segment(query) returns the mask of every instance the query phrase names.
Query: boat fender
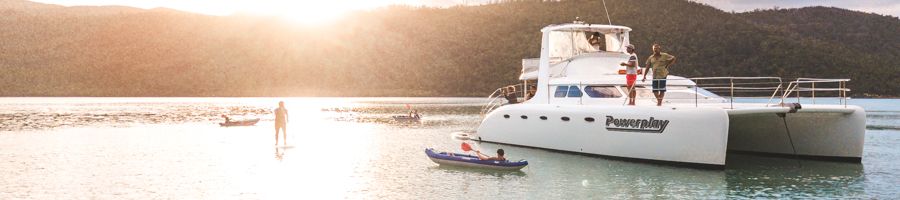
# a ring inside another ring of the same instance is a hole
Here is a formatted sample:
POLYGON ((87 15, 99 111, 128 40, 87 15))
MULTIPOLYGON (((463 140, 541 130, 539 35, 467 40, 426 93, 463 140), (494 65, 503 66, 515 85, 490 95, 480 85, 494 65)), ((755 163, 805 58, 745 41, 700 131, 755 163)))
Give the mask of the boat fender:
POLYGON ((789 113, 796 113, 797 111, 798 110, 802 108, 801 104, 799 103, 790 103, 788 104, 791 109, 790 109, 789 113))
POLYGON ((788 113, 796 113, 797 111, 798 110, 802 108, 801 104, 799 103, 782 103, 778 106, 787 107, 791 110, 788 111, 788 113))

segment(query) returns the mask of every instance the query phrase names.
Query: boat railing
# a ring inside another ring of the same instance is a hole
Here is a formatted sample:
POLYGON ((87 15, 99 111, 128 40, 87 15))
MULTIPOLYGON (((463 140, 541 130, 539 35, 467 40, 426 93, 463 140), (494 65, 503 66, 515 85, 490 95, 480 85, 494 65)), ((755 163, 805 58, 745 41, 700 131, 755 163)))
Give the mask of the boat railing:
POLYGON ((783 92, 783 80, 779 77, 697 77, 693 78, 684 78, 692 81, 695 83, 694 92, 694 100, 695 106, 699 106, 699 100, 700 88, 704 89, 717 94, 722 94, 722 92, 727 92, 727 97, 729 101, 730 108, 734 109, 734 99, 739 95, 747 97, 753 97, 758 95, 749 95, 753 93, 770 93, 766 106, 770 105, 773 98, 775 98, 779 91, 783 92))
POLYGON ((487 98, 487 103, 484 104, 481 109, 480 114, 483 117, 488 113, 494 109, 503 105, 508 102, 505 95, 512 87, 513 93, 516 97, 525 97, 525 84, 513 84, 515 85, 510 85, 498 88, 493 91, 487 98))
MULTIPOLYGON (((849 99, 847 92, 852 91, 846 87, 850 79, 797 78, 796 80, 785 83, 781 77, 695 77, 693 78, 678 78, 656 79, 654 80, 666 80, 673 87, 682 85, 672 84, 673 81, 686 80, 693 81, 693 100, 695 107, 699 107, 700 99, 709 99, 705 96, 701 98, 701 89, 715 94, 728 100, 731 109, 734 109, 735 98, 754 97, 768 97, 765 106, 769 106, 774 104, 783 105, 792 99, 792 95, 796 97, 796 103, 800 103, 801 98, 809 98, 814 105, 817 98, 823 98, 821 94, 826 93, 835 93, 840 103, 846 106, 849 99), (757 95, 764 92, 765 96, 757 95), (806 97, 803 93, 808 93, 806 97)), ((507 102, 504 93, 505 88, 514 87, 517 98, 526 96, 524 83, 497 88, 488 98, 488 102, 481 107, 481 117, 507 102)), ((550 84, 550 86, 577 85, 580 90, 588 84, 578 83, 576 84, 550 84)), ((665 99, 675 99, 686 100, 691 97, 675 97, 668 95, 665 99)), ((548 87, 547 96, 549 102, 553 94, 552 87, 548 87)), ((577 104, 583 104, 585 100, 585 95, 581 95, 577 104)), ((639 97, 642 93, 638 92, 637 99, 656 98, 652 96, 646 97, 639 97)), ((622 86, 622 90, 626 96, 625 101, 627 101, 628 90, 622 86)), ((643 88, 640 90, 647 90, 650 88, 643 88)))
POLYGON ((808 92, 811 102, 815 105, 817 96, 816 92, 825 93, 833 92, 837 93, 838 101, 846 107, 849 99, 847 93, 851 91, 846 85, 851 79, 833 79, 811 78, 798 78, 794 81, 791 81, 785 89, 785 91, 782 95, 782 103, 793 94, 799 103, 803 92, 808 92))
POLYGON ((763 93, 769 93, 766 107, 772 104, 777 99, 777 103, 782 105, 789 102, 793 94, 797 99, 796 103, 800 103, 802 97, 806 97, 810 99, 812 104, 816 104, 816 97, 822 98, 821 93, 835 92, 840 104, 846 105, 849 98, 846 93, 851 90, 846 87, 846 83, 851 79, 798 78, 793 81, 787 82, 786 87, 784 81, 779 77, 700 77, 687 79, 694 81, 697 87, 695 87, 695 106, 699 105, 697 96, 700 94, 699 87, 718 94, 727 93, 729 102, 732 109, 734 108, 734 99, 739 96, 746 97, 759 97, 756 95, 749 95, 743 96, 740 94, 763 93), (805 92, 808 92, 808 96, 801 95, 805 92), (819 91, 819 95, 815 94, 819 91))

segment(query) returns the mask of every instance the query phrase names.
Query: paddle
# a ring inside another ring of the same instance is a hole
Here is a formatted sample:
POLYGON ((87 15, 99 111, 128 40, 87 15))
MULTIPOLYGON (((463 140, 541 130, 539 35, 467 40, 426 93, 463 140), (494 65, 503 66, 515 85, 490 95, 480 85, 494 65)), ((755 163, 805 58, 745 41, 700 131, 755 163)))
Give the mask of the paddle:
POLYGON ((472 150, 471 146, 467 143, 463 142, 461 145, 461 148, 462 150, 467 152, 472 150))
MULTIPOLYGON (((464 151, 469 152, 467 151, 471 151, 473 150, 471 146, 467 143, 463 142, 462 144, 461 142, 461 149, 464 151)), ((478 154, 483 155, 485 155, 479 152, 481 151, 475 151, 478 154)))

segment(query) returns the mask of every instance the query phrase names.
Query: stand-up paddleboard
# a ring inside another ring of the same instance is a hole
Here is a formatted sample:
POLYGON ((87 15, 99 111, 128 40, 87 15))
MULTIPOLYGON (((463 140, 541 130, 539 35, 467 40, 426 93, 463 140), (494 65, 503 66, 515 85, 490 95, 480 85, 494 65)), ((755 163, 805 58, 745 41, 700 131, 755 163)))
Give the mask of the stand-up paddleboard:
POLYGON ((219 122, 220 126, 226 127, 235 126, 250 126, 254 125, 261 120, 258 118, 255 119, 241 120, 226 122, 220 123, 219 122))

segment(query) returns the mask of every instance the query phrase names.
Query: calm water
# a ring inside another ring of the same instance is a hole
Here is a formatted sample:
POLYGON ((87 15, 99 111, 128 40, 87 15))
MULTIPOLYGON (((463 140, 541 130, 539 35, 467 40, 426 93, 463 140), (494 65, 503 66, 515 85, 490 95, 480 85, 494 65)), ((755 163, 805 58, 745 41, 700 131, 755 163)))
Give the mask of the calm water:
POLYGON ((760 157, 729 153, 726 170, 705 170, 613 160, 492 144, 480 144, 482 150, 492 152, 497 148, 504 148, 511 160, 528 159, 531 165, 519 172, 500 172, 440 167, 428 160, 423 151, 426 147, 459 152, 459 142, 451 139, 450 132, 474 131, 479 123, 480 98, 295 98, 281 99, 259 98, 0 98, 0 177, 0 199, 199 199, 268 199, 329 198, 374 199, 566 199, 629 198, 783 198, 806 197, 886 199, 900 197, 900 99, 854 99, 849 103, 866 107, 868 114, 864 157, 861 164, 760 157), (290 113, 288 148, 274 148, 273 118, 270 113, 278 100, 285 100, 290 113), (263 118, 257 126, 221 128, 217 124, 221 113, 240 118, 263 118), (422 123, 396 123, 390 116, 405 113, 407 104, 424 115, 422 123))

